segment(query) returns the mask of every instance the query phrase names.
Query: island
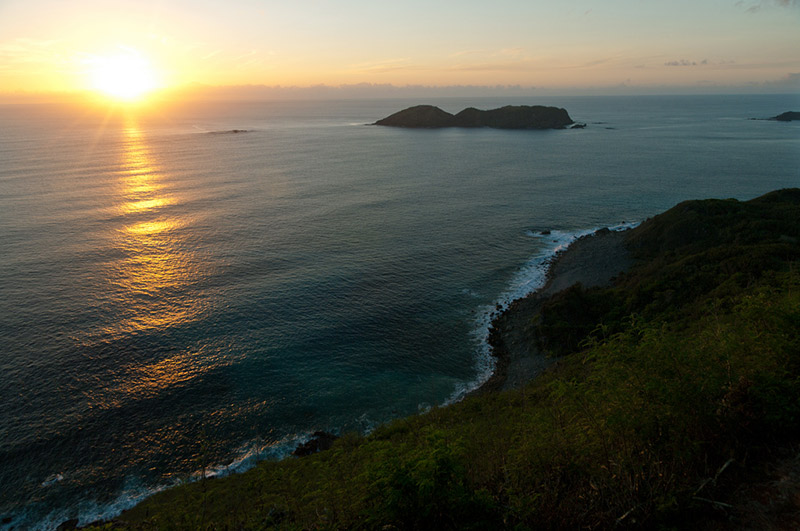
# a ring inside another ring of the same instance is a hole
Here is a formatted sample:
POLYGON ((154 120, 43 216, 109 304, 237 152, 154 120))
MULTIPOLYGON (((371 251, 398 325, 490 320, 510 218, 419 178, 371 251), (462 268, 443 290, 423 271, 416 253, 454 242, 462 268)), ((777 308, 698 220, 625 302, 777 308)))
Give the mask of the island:
POLYGON ((377 121, 373 125, 410 128, 444 128, 451 127, 474 128, 482 127, 500 129, 563 129, 575 123, 571 118, 566 110, 562 108, 546 106, 514 106, 510 105, 490 110, 481 110, 471 107, 465 109, 454 115, 432 105, 418 105, 403 110, 377 121))
POLYGON ((769 120, 778 121, 789 121, 800 120, 800 112, 794 111, 788 111, 774 117, 769 118, 769 120))

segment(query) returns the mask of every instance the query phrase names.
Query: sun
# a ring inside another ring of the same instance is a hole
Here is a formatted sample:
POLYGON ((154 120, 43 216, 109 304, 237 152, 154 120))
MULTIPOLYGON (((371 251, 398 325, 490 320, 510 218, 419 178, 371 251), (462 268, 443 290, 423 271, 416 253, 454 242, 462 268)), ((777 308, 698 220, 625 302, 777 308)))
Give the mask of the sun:
POLYGON ((134 50, 125 48, 123 51, 110 55, 92 57, 89 74, 91 88, 113 99, 123 101, 134 101, 142 99, 145 95, 157 88, 157 81, 155 73, 147 59, 134 50))

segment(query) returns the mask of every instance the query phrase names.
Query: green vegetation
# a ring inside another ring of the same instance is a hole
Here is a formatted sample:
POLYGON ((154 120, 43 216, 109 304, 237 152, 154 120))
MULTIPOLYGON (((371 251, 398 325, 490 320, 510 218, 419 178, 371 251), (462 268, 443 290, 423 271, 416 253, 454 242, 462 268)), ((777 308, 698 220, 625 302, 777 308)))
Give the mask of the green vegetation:
POLYGON ((134 529, 560 529, 628 527, 679 528, 714 517, 726 517, 730 492, 751 473, 751 463, 775 447, 800 441, 800 189, 775 192, 749 202, 707 200, 683 203, 632 230, 628 242, 639 263, 612 288, 585 290, 578 285, 552 298, 536 321, 545 348, 564 357, 552 369, 520 390, 474 396, 452 406, 387 424, 368 436, 344 435, 331 450, 305 458, 263 463, 247 473, 220 480, 205 480, 157 494, 119 519, 134 529))

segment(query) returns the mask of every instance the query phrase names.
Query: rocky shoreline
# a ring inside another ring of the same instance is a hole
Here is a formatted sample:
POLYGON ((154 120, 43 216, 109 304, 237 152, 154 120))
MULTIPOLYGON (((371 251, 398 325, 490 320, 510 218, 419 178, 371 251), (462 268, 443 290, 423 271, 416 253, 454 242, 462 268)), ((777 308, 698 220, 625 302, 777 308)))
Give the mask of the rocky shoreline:
POLYGON ((475 393, 479 393, 518 388, 550 366, 555 360, 541 353, 536 346, 535 335, 532 324, 544 301, 553 295, 577 283, 589 287, 609 285, 615 277, 629 269, 633 262, 625 243, 629 231, 612 231, 608 229, 601 229, 574 242, 566 249, 555 256, 548 270, 546 283, 541 289, 514 301, 498 316, 493 320, 490 329, 489 341, 496 364, 493 374, 475 393))

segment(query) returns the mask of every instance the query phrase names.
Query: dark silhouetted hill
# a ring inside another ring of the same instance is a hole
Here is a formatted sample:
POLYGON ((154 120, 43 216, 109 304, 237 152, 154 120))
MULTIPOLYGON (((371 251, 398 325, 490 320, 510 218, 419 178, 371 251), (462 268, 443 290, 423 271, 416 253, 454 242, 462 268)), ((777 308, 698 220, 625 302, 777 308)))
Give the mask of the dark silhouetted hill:
POLYGON ((455 115, 448 113, 437 107, 429 105, 418 105, 398 112, 376 122, 375 125, 414 128, 431 128, 460 127, 469 128, 486 127, 500 129, 562 129, 574 123, 565 109, 561 108, 544 106, 509 106, 485 111, 473 108, 465 109, 455 115))

